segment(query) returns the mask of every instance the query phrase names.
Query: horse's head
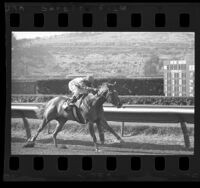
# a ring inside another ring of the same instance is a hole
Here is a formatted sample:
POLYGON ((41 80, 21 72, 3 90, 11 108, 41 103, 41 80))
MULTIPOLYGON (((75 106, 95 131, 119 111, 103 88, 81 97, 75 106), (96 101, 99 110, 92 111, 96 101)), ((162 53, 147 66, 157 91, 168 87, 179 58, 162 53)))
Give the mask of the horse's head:
POLYGON ((116 90, 114 89, 116 84, 116 82, 113 84, 111 84, 107 82, 103 83, 99 89, 98 94, 99 95, 103 96, 106 100, 107 102, 112 104, 118 108, 119 108, 123 105, 122 104, 118 96, 118 94, 116 90))

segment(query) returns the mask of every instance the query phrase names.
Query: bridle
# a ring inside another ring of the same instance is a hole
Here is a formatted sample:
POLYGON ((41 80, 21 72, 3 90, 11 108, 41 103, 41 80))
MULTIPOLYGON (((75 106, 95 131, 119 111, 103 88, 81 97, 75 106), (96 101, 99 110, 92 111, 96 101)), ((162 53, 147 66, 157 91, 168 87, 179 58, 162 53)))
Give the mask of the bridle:
POLYGON ((107 101, 107 100, 109 96, 112 92, 108 90, 106 92, 102 94, 97 94, 102 97, 107 101))
MULTIPOLYGON (((113 92, 109 90, 109 87, 108 90, 104 93, 102 92, 104 94, 98 94, 96 95, 103 97, 107 102, 107 100, 111 93, 113 93, 113 92), (105 97, 104 95, 105 94, 105 97)), ((113 84, 108 84, 113 86, 117 83, 116 82, 113 84)))

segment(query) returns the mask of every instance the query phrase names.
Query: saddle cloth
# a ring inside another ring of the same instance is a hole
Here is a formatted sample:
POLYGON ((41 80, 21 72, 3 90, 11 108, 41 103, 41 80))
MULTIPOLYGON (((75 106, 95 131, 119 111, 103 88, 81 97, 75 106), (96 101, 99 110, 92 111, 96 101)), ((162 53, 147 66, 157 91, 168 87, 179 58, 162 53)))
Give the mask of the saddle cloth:
POLYGON ((72 108, 72 112, 75 120, 80 123, 83 124, 87 123, 85 121, 85 120, 82 115, 79 108, 75 105, 73 105, 72 108))

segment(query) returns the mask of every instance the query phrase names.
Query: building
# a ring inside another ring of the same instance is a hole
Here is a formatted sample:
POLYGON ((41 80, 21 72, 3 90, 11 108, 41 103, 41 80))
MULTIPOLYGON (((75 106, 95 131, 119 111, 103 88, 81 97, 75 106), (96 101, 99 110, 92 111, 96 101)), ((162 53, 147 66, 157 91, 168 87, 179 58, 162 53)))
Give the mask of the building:
POLYGON ((168 60, 164 60, 164 68, 163 66, 164 74, 164 90, 165 96, 171 96, 178 97, 187 96, 194 97, 195 79, 195 71, 194 60, 193 62, 192 56, 188 56, 184 59, 168 60))

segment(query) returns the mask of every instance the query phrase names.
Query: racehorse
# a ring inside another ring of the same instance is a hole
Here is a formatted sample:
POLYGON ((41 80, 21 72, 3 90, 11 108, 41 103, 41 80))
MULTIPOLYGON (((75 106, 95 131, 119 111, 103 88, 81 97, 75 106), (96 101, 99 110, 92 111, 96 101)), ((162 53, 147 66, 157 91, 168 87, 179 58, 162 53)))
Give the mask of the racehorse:
MULTIPOLYGON (((91 136, 95 147, 95 151, 99 151, 96 137, 94 131, 94 123, 96 123, 99 134, 99 137, 102 144, 104 143, 104 137, 103 128, 107 130, 113 134, 120 142, 124 142, 120 137, 108 124, 104 116, 103 108, 103 104, 107 101, 107 102, 112 104, 118 108, 122 106, 116 90, 113 89, 116 83, 112 84, 105 82, 99 87, 98 92, 94 95, 90 93, 84 96, 76 102, 79 103, 79 107, 76 107, 76 111, 78 109, 85 124, 87 124, 91 136)), ((73 108, 74 107, 70 107, 67 111, 62 105, 70 98, 64 96, 60 96, 52 99, 43 106, 41 108, 38 112, 38 116, 41 116, 43 119, 35 135, 28 140, 24 147, 34 147, 36 139, 40 133, 49 122, 53 120, 57 120, 58 124, 53 134, 53 139, 55 147, 57 147, 57 142, 56 137, 59 131, 61 131, 65 123, 69 120, 77 121, 78 120, 74 117, 73 108)))

